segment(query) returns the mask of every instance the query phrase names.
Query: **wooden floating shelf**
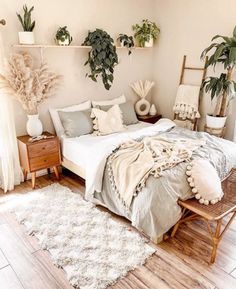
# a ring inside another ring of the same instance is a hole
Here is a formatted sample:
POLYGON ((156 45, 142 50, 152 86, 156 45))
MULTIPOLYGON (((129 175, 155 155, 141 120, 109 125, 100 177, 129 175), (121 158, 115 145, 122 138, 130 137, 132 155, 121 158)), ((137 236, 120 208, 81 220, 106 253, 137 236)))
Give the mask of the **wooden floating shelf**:
MULTIPOLYGON (((14 44, 13 47, 18 48, 62 48, 79 49, 91 49, 91 46, 74 45, 64 46, 49 44, 35 44, 31 45, 19 44, 14 44)), ((151 49, 148 47, 134 47, 131 49, 151 49)), ((126 49, 128 48, 124 47, 116 46, 117 49, 126 49)))

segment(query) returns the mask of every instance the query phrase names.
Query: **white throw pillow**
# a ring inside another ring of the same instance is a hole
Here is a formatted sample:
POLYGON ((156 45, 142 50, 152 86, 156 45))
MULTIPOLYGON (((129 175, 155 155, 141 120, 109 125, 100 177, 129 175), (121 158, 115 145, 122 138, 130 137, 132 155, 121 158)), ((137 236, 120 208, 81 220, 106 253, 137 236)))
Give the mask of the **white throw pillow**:
POLYGON ((221 185, 221 181, 215 169, 208 160, 198 159, 191 162, 187 167, 186 173, 188 176, 188 181, 191 187, 196 199, 198 199, 201 204, 207 205, 211 204, 215 204, 222 199, 223 195, 222 187, 221 185))
POLYGON ((57 136, 61 137, 65 132, 59 116, 58 111, 69 112, 86 110, 91 108, 91 101, 87 101, 79 104, 66 107, 62 108, 50 108, 49 110, 52 120, 57 136))
POLYGON ((125 95, 121 95, 121 96, 114 99, 108 100, 96 101, 92 101, 92 106, 94 107, 99 106, 103 106, 112 105, 121 104, 126 102, 126 98, 125 95))
POLYGON ((94 131, 94 134, 99 135, 105 135, 117 132, 120 132, 125 130, 123 123, 122 117, 122 113, 119 107, 119 105, 113 105, 108 111, 104 111, 96 108, 92 108, 92 110, 91 117, 95 119, 93 121, 94 125, 93 127, 94 131))

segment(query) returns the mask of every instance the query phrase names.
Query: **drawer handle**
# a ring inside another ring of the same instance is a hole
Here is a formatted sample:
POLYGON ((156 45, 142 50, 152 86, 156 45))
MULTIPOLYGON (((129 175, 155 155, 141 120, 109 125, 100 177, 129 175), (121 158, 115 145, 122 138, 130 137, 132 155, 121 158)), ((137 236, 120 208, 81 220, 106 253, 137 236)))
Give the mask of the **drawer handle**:
POLYGON ((46 148, 47 147, 42 147, 42 150, 45 150, 46 148))
POLYGON ((46 163, 47 161, 45 158, 44 162, 46 163))

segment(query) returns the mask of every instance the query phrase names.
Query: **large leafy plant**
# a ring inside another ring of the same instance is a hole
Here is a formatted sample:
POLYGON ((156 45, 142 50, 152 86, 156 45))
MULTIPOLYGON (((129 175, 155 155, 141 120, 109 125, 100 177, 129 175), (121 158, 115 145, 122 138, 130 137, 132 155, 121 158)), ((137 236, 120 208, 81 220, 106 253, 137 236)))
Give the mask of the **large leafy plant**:
POLYGON ((70 34, 70 33, 67 28, 67 26, 63 26, 65 27, 59 27, 59 29, 57 31, 55 38, 57 42, 60 41, 63 43, 68 39, 70 45, 70 43, 71 43, 73 39, 70 34))
POLYGON ((31 18, 31 14, 34 9, 34 6, 33 6, 29 9, 28 10, 27 5, 24 5, 23 8, 24 14, 22 17, 21 15, 17 13, 17 16, 22 26, 24 31, 27 32, 32 32, 34 29, 35 25, 35 21, 32 22, 31 18))
POLYGON ((134 36, 138 41, 141 47, 143 47, 145 46, 145 42, 149 42, 151 39, 156 40, 160 32, 160 30, 157 26, 155 22, 152 22, 146 19, 143 19, 141 25, 137 24, 132 26, 133 29, 135 33, 134 32, 134 36))
POLYGON ((90 50, 88 55, 88 59, 85 63, 85 65, 89 65, 91 70, 90 74, 86 74, 86 76, 90 77, 93 81, 97 82, 98 76, 101 76, 105 89, 109 90, 113 82, 114 78, 113 74, 115 65, 118 64, 118 58, 115 45, 114 47, 114 41, 108 33, 100 29, 96 29, 95 31, 89 32, 87 36, 82 45, 91 46, 91 50, 90 50))
POLYGON ((206 64, 206 67, 213 66, 214 68, 218 64, 222 64, 227 73, 223 73, 218 77, 209 77, 205 79, 202 85, 202 89, 205 89, 206 92, 210 93, 212 101, 216 96, 217 102, 213 115, 216 116, 226 116, 227 108, 230 100, 235 97, 236 89, 236 83, 232 79, 232 74, 236 64, 236 28, 235 26, 232 37, 217 35, 212 38, 213 43, 202 52, 201 57, 203 59, 211 52, 212 52, 206 64), (220 40, 224 40, 220 42, 215 42, 215 40, 220 40))

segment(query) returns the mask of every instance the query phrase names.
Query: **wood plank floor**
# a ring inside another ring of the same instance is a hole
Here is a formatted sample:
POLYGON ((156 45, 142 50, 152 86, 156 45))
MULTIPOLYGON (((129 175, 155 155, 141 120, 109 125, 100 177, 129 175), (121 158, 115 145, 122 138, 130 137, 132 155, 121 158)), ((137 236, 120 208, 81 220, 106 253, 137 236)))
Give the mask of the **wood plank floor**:
MULTIPOLYGON (((204 225, 200 220, 192 223, 184 224, 181 226, 175 238, 167 240, 156 246, 150 242, 157 250, 155 254, 144 265, 129 273, 126 277, 121 279, 108 289, 177 289, 191 288, 220 289, 236 289, 236 222, 233 223, 228 231, 225 235, 220 247, 217 259, 214 265, 208 265, 209 255, 211 247, 208 242, 204 225)), ((11 214, 5 213, 0 215, 0 289, 72 289, 67 280, 64 271, 55 267, 51 261, 49 253, 40 249, 36 238, 29 236, 24 233, 24 226, 20 225, 11 214)), ((70 173, 65 173, 59 183, 68 187, 77 193, 83 194, 84 190, 84 184, 78 177, 70 173)), ((15 188, 9 195, 17 193, 26 193, 32 190, 30 180, 15 188)), ((54 182, 54 176, 44 176, 37 179, 37 188, 41 188, 54 182)), ((128 221, 112 214, 113 218, 120 222, 124 222, 130 225, 128 221)), ((3 194, 0 190, 0 199, 3 194)))

